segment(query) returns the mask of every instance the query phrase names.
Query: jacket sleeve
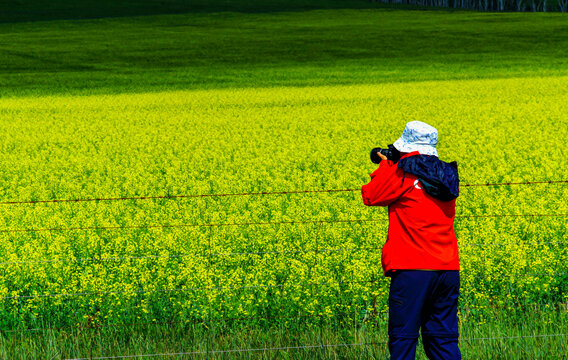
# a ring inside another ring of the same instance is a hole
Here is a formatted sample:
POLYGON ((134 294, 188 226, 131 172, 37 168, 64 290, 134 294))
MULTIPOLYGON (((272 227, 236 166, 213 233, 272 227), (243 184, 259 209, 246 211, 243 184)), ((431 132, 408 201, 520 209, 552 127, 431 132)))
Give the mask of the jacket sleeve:
POLYGON ((383 161, 379 164, 379 168, 370 175, 371 181, 367 184, 362 186, 361 191, 363 203, 368 206, 387 206, 399 199, 407 189, 404 185, 404 179, 402 175, 402 170, 398 171, 397 165, 391 162, 383 161))

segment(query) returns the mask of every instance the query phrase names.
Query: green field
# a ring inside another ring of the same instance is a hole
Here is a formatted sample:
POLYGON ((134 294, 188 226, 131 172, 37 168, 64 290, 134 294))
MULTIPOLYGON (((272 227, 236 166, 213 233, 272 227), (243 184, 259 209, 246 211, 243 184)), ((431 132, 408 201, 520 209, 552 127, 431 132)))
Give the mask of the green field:
POLYGON ((40 95, 45 94, 112 94, 128 92, 168 91, 182 89, 252 88, 278 86, 310 86, 420 81, 427 80, 561 76, 567 74, 568 28, 564 14, 493 14, 469 12, 421 11, 403 11, 369 8, 380 6, 366 1, 340 1, 348 7, 365 6, 369 9, 349 9, 301 11, 278 11, 247 13, 220 11, 177 15, 170 15, 0 24, 0 96, 40 95))
MULTIPOLYGON (((418 119, 439 129, 441 159, 458 161, 462 185, 568 179, 564 141, 568 136, 568 26, 562 14, 484 14, 461 12, 399 10, 359 1, 314 2, 308 10, 299 0, 286 7, 277 1, 238 8, 235 1, 208 8, 205 2, 193 2, 194 8, 173 8, 174 0, 156 10, 152 7, 133 10, 125 1, 117 18, 66 20, 118 14, 105 2, 94 15, 87 6, 61 10, 55 1, 46 13, 23 16, 19 3, 12 4, 12 22, 0 24, 0 145, 2 181, 0 187, 0 359, 76 358, 209 351, 214 358, 385 358, 388 280, 380 272, 380 249, 386 237, 386 209, 363 207, 358 191, 177 198, 171 196, 342 189, 358 189, 375 168, 368 158, 369 149, 395 141, 407 121, 418 119), (136 197, 170 196, 153 199, 8 204, 37 200, 136 197), (220 353, 214 351, 304 346, 319 348, 220 353), (125 16, 189 11, 193 13, 129 17, 125 16)), ((568 187, 558 184, 461 187, 456 224, 462 268, 461 325, 463 358, 560 358, 568 349, 568 313, 568 279, 566 223, 568 187)))

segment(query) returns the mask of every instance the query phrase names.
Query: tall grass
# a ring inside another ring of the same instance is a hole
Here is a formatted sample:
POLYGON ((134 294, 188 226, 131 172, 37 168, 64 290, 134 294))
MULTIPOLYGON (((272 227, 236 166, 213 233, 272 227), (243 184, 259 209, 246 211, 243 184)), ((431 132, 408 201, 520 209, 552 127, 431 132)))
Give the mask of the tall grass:
MULTIPOLYGON (((372 318, 365 322, 358 321, 355 313, 343 320, 342 331, 325 319, 317 326, 306 326, 297 321, 264 326, 240 327, 227 326, 221 322, 208 322, 197 324, 185 324, 128 326, 109 328, 90 328, 4 334, 0 338, 0 358, 16 360, 22 359, 50 359, 161 354, 179 354, 153 358, 189 359, 194 358, 233 359, 272 359, 276 358, 293 359, 384 359, 388 357, 385 316, 378 319, 372 318)), ((500 310, 490 314, 488 322, 471 320, 461 323, 460 330, 461 339, 460 346, 464 359, 561 359, 568 351, 568 336, 542 336, 568 333, 568 312, 557 309, 551 311, 509 312, 500 310)), ((419 342, 417 359, 427 359, 419 342)))

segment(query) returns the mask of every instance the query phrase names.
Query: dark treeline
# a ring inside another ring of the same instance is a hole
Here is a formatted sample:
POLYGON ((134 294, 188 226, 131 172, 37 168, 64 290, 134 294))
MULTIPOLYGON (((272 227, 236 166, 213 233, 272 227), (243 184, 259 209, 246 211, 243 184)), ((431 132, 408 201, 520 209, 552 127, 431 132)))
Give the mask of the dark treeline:
POLYGON ((536 12, 560 11, 564 13, 568 10, 568 0, 374 0, 380 2, 392 4, 401 4, 425 6, 454 8, 465 9, 470 9, 484 11, 516 11, 523 12, 527 11, 536 12))

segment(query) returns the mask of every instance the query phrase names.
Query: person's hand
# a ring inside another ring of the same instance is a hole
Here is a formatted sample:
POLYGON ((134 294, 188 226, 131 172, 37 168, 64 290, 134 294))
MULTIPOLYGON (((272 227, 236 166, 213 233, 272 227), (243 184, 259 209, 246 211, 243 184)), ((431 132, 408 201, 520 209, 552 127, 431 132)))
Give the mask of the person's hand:
POLYGON ((387 157, 381 153, 379 152, 377 152, 377 155, 383 160, 387 160, 387 157))

